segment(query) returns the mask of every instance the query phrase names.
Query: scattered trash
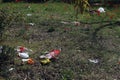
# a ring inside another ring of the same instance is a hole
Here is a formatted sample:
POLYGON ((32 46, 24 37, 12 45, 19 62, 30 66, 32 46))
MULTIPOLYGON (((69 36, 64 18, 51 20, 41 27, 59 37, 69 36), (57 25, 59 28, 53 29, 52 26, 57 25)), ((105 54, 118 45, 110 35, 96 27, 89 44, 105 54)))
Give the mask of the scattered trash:
POLYGON ((44 55, 41 55, 40 58, 41 60, 39 61, 43 64, 46 64, 51 62, 51 59, 54 59, 60 54, 61 50, 54 49, 56 50, 53 50, 44 55))
POLYGON ((88 59, 90 62, 95 63, 95 64, 99 62, 98 59, 88 59))
POLYGON ((23 53, 18 53, 18 56, 25 59, 28 58, 29 58, 29 57, 28 53, 22 52, 23 53))
POLYGON ((89 11, 90 15, 98 14, 96 15, 100 16, 100 13, 104 13, 105 11, 103 7, 99 7, 101 8, 98 8, 98 10, 91 10, 89 11))
POLYGON ((46 58, 46 56, 45 55, 41 55, 40 58, 46 58))
POLYGON ((46 58, 44 58, 39 61, 43 64, 47 64, 51 62, 50 59, 46 58))
POLYGON ((18 51, 16 52, 24 52, 25 50, 25 48, 21 46, 18 46, 16 50, 18 51))
POLYGON ((62 24, 69 24, 69 22, 61 21, 62 24))
POLYGON ((47 59, 55 58, 59 55, 61 50, 53 50, 51 51, 45 55, 41 55, 40 58, 49 58, 47 59))
POLYGON ((34 26, 36 24, 34 23, 29 23, 29 25, 34 26))
POLYGON ((27 16, 32 16, 32 14, 27 14, 27 16))
POLYGON ((105 11, 103 7, 99 7, 101 8, 98 8, 98 10, 100 13, 104 13, 105 11))
POLYGON ((22 62, 26 62, 30 59, 22 59, 22 62))
POLYGON ((29 64, 34 64, 34 63, 33 59, 29 58, 29 54, 33 52, 32 50, 22 46, 17 46, 17 49, 15 49, 18 53, 18 55, 21 59, 22 57, 22 62, 27 62, 29 64))
POLYGON ((15 69, 16 68, 10 68, 9 71, 11 71, 15 69))
POLYGON ((79 26, 80 24, 80 22, 74 21, 75 22, 71 22, 76 26, 79 26))
POLYGON ((32 50, 22 46, 17 46, 17 48, 15 49, 18 53, 21 52, 21 53, 24 52, 34 52, 32 50))
POLYGON ((28 64, 32 64, 30 65, 34 64, 34 60, 31 58, 27 59, 22 59, 23 64, 25 62, 27 62, 28 64))
POLYGON ((29 64, 34 64, 33 58, 32 60, 31 58, 26 62, 29 64))

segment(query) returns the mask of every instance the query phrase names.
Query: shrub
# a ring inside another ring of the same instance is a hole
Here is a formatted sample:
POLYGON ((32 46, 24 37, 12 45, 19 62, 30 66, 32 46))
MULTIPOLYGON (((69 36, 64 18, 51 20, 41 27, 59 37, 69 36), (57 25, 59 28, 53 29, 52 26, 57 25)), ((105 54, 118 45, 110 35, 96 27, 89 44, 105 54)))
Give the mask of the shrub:
POLYGON ((74 4, 75 4, 74 8, 76 12, 76 19, 79 13, 79 11, 82 15, 85 10, 89 10, 90 4, 89 5, 88 0, 75 0, 74 4))

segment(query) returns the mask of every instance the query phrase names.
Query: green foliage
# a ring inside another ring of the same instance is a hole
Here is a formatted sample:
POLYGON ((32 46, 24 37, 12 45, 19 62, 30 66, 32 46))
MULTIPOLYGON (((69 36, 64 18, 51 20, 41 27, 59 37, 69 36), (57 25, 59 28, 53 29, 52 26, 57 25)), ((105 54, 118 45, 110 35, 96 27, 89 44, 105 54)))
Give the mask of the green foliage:
POLYGON ((62 0, 48 0, 51 2, 60 2, 62 0))
POLYGON ((90 3, 89 5, 88 0, 75 0, 75 4, 74 8, 76 12, 76 19, 80 11, 81 14, 83 14, 85 10, 89 10, 90 6, 90 3))
POLYGON ((7 46, 3 45, 5 46, 0 46, 0 75, 4 77, 8 77, 9 68, 8 70, 9 66, 11 66, 11 64, 14 64, 14 60, 15 54, 14 48, 7 46))

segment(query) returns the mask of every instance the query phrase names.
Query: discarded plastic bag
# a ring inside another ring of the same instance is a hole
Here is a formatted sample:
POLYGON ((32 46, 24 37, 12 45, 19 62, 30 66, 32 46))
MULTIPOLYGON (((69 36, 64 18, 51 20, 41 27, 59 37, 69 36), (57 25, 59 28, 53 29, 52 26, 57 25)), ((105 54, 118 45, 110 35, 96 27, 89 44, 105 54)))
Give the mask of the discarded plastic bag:
POLYGON ((28 58, 29 58, 29 57, 28 53, 22 52, 24 53, 18 53, 18 56, 25 59, 28 58))
POLYGON ((60 54, 61 50, 53 50, 49 53, 52 57, 50 58, 55 58, 56 57, 60 54))
POLYGON ((47 59, 55 58, 60 54, 61 50, 53 50, 51 51, 45 55, 41 55, 40 58, 49 58, 47 59))
POLYGON ((100 13, 104 13, 105 11, 103 7, 99 7, 101 8, 98 8, 98 10, 100 13))
POLYGON ((54 59, 60 54, 61 50, 54 49, 56 50, 53 50, 44 55, 41 55, 40 58, 41 60, 39 61, 43 64, 46 64, 51 62, 51 59, 54 59))

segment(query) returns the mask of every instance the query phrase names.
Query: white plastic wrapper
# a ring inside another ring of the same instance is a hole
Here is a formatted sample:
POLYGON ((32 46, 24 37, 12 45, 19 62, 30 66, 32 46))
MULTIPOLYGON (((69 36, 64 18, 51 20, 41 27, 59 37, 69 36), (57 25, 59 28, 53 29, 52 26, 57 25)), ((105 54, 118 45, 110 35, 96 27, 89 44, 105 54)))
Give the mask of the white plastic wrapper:
POLYGON ((42 58, 46 58, 51 59, 53 57, 49 54, 45 54, 47 55, 42 55, 40 56, 41 60, 42 58))
POLYGON ((61 21, 62 24, 69 24, 69 22, 61 21))
POLYGON ((95 63, 95 64, 99 62, 98 59, 88 59, 90 62, 95 63))
POLYGON ((105 11, 103 7, 101 7, 97 10, 101 12, 99 13, 104 13, 105 11))
POLYGON ((24 58, 24 59, 29 58, 29 57, 28 53, 23 53, 25 52, 21 53, 18 53, 19 57, 24 58))
POLYGON ((46 58, 46 56, 45 55, 41 55, 40 58, 46 58))
POLYGON ((29 60, 30 59, 22 59, 23 62, 25 62, 29 60))
POLYGON ((50 54, 46 54, 46 58, 51 59, 52 57, 52 55, 50 54))
POLYGON ((29 23, 29 25, 34 26, 36 24, 34 23, 29 23))
POLYGON ((32 16, 32 14, 27 14, 27 16, 32 16))
POLYGON ((16 68, 10 68, 9 71, 11 71, 15 69, 16 68))

